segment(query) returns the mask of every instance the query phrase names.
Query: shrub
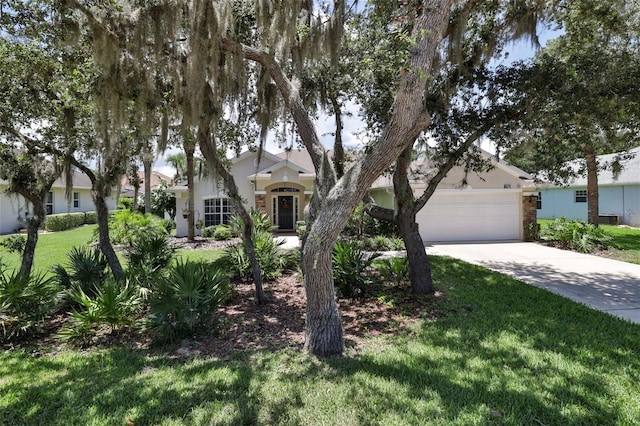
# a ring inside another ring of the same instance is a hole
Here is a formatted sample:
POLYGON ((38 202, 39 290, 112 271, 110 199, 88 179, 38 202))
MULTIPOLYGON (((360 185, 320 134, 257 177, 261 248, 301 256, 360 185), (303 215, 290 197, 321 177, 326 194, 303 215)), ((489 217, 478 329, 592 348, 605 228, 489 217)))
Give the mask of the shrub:
POLYGON ((128 210, 117 210, 109 222, 110 234, 112 243, 117 244, 133 245, 134 241, 142 236, 157 235, 164 235, 168 234, 160 219, 153 215, 136 213, 128 210))
POLYGON ((84 212, 85 219, 84 222, 86 224, 96 224, 97 222, 97 212, 95 211, 90 211, 88 212, 84 212))
POLYGON ((49 231, 56 232, 65 230, 81 226, 85 223, 85 213, 68 213, 66 214, 58 214, 48 215, 45 220, 45 229, 49 231))
POLYGON ((612 237, 606 233, 603 229, 579 220, 569 221, 563 217, 550 222, 547 226, 543 228, 540 234, 542 238, 558 243, 561 247, 578 251, 585 253, 589 253, 599 249, 606 249, 611 246, 612 241, 612 237))
POLYGON ((142 286, 147 286, 154 277, 157 272, 167 267, 173 259, 176 249, 170 245, 167 235, 155 235, 151 234, 142 237, 135 240, 132 247, 127 253, 128 263, 128 270, 130 277, 142 286))
MULTIPOLYGON (((252 208, 250 212, 251 217, 254 225, 254 233, 263 232, 270 232, 274 231, 278 227, 272 225, 270 216, 263 212, 256 210, 252 208)), ((231 218, 230 225, 234 234, 242 237, 243 233, 243 221, 239 215, 235 215, 231 218)))
POLYGON ((68 261, 65 267, 61 265, 54 265, 53 270, 57 281, 62 288, 69 290, 74 287, 91 296, 95 295, 97 289, 106 278, 108 263, 106 258, 100 250, 96 247, 81 246, 79 247, 73 247, 67 255, 68 261))
POLYGON ((170 234, 172 230, 176 229, 176 224, 174 220, 170 219, 159 218, 160 225, 165 229, 167 235, 170 234))
MULTIPOLYGON (((255 233, 253 238, 256 257, 261 269, 261 275, 263 280, 271 280, 281 276, 283 264, 282 255, 279 248, 284 242, 284 240, 276 240, 270 232, 259 231, 255 233)), ((232 245, 226 248, 223 256, 220 261, 219 265, 225 265, 229 270, 231 276, 235 278, 251 278, 253 273, 246 251, 245 241, 239 244, 232 245)))
POLYGON ((198 332, 201 328, 211 326, 213 319, 213 314, 228 295, 230 287, 228 282, 219 270, 204 262, 178 261, 168 269, 168 273, 156 280, 151 290, 151 294, 149 316, 147 324, 150 330, 160 333, 170 339, 182 334, 192 335, 198 332))
POLYGON ((47 278, 42 274, 32 274, 28 277, 22 276, 17 270, 10 273, 1 266, 0 271, 0 340, 9 340, 23 333, 29 332, 58 308, 61 297, 61 291, 53 279, 47 278))
POLYGON ((70 314, 70 320, 59 334, 63 337, 70 339, 83 339, 94 335, 102 331, 103 327, 109 327, 111 332, 135 325, 141 304, 141 300, 135 287, 125 280, 117 281, 110 277, 102 286, 96 290, 95 295, 91 296, 87 294, 80 288, 75 288, 69 291, 69 296, 73 299, 77 306, 70 314))
POLYGON ((233 233, 231 227, 227 225, 222 224, 217 226, 216 226, 213 232, 213 238, 218 241, 225 241, 230 239, 233 237, 233 233))
POLYGON ((366 251, 392 251, 403 250, 405 249, 403 240, 399 238, 383 236, 379 235, 380 236, 367 237, 362 240, 362 249, 366 251))
POLYGON ((376 219, 369 215, 365 210, 364 203, 360 203, 354 211, 347 224, 342 232, 343 235, 350 236, 371 236, 382 235, 391 237, 391 236, 395 235, 395 226, 393 223, 376 219))
POLYGON ((301 239, 302 239, 306 231, 306 222, 304 221, 297 221, 296 224, 296 230, 297 236, 301 239))
POLYGON ((376 261, 379 273, 384 281, 393 283, 396 285, 400 285, 404 282, 408 281, 410 272, 409 269, 408 259, 405 257, 395 257, 376 261))
POLYGON ((8 252, 13 253, 23 254, 26 246, 27 238, 22 235, 12 235, 0 240, 0 246, 6 248, 8 252))
POLYGON ((361 250, 357 244, 344 241, 339 241, 334 248, 332 255, 332 259, 334 279, 334 283, 339 296, 347 298, 351 298, 363 296, 367 288, 372 282, 371 276, 368 270, 375 259, 381 255, 378 253, 368 254, 361 250))

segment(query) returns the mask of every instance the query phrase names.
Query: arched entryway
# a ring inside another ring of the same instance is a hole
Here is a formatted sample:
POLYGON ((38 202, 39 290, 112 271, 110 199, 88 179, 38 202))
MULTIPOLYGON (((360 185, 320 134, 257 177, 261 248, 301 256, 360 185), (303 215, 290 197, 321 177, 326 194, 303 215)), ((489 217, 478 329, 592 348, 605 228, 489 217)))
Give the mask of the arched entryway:
POLYGON ((271 216, 272 220, 278 231, 294 231, 296 223, 300 219, 301 204, 304 194, 303 190, 292 185, 283 185, 272 188, 269 192, 271 216))

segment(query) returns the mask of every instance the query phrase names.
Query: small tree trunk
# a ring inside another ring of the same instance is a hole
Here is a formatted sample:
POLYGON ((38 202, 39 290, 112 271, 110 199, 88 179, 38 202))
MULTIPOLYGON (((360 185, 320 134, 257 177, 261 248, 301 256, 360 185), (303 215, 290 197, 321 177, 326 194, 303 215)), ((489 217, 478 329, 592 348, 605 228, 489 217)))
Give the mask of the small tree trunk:
POLYGON ((411 289, 414 294, 432 294, 434 289, 429 260, 415 218, 415 214, 407 214, 402 216, 397 217, 396 223, 400 231, 405 245, 410 273, 411 289))
POLYGON ((143 161, 144 173, 145 203, 145 213, 149 215, 152 211, 151 200, 151 181, 152 169, 151 171, 152 163, 149 161, 143 161))
POLYGON ((104 197, 96 192, 94 192, 93 197, 96 208, 98 229, 99 229, 99 245, 100 249, 105 256, 112 272, 117 281, 124 278, 124 272, 119 260, 110 240, 108 223, 109 217, 109 210, 104 197))
POLYGON ((194 158, 195 146, 189 144, 185 144, 185 148, 187 168, 188 203, 188 240, 192 241, 195 240, 195 213, 194 184, 194 158))
POLYGON ((585 157, 587 169, 587 213, 588 223, 598 226, 599 222, 599 202, 598 179, 598 168, 597 159, 592 145, 586 144, 584 146, 585 157))
MULTIPOLYGON (((254 224, 250 214, 246 209, 243 203, 233 176, 219 159, 212 142, 210 128, 208 124, 201 124, 198 131, 198 140, 201 152, 205 159, 211 167, 223 179, 226 192, 230 199, 234 209, 241 218, 243 223, 243 241, 248 258, 252 267, 252 272, 256 294, 256 299, 259 304, 266 304, 262 283, 261 269, 255 251, 254 238, 254 224)), ((205 119, 204 123, 209 123, 205 119)))
POLYGON ((34 257, 39 235, 38 236, 39 229, 46 216, 46 212, 42 203, 33 202, 33 214, 29 219, 27 225, 27 239, 22 258, 20 271, 20 275, 27 278, 31 273, 33 265, 34 257))

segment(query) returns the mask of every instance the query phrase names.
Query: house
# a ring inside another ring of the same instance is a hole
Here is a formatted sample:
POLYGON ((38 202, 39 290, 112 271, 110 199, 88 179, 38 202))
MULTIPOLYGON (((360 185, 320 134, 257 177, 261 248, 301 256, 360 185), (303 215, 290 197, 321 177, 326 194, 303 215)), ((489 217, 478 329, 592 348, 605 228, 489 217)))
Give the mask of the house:
MULTIPOLYGON (((426 242, 443 242, 527 240, 530 236, 530 228, 536 221, 536 205, 537 195, 531 176, 519 169, 509 165, 482 150, 481 155, 494 166, 489 171, 465 173, 464 167, 456 166, 447 174, 425 206, 416 217, 422 239, 426 242)), ((395 208, 395 198, 391 176, 381 176, 374 184, 370 192, 378 205, 388 208, 395 208)), ((422 194, 427 185, 423 176, 430 171, 429 161, 412 164, 413 171, 410 183, 417 198, 422 194)))
MULTIPOLYGON (((89 179, 85 174, 78 172, 74 172, 72 179, 73 187, 71 200, 67 200, 65 194, 65 183, 63 178, 60 178, 55 181, 48 195, 45 206, 47 214, 71 213, 82 212, 95 211, 95 207, 91 193, 91 183, 89 179)), ((21 196, 14 194, 8 194, 6 190, 8 186, 8 182, 0 180, 0 234, 12 233, 23 227, 25 217, 30 213, 30 207, 26 200, 21 196)), ((110 209, 115 209, 115 199, 111 197, 106 201, 110 209)))
MULTIPOLYGON (((158 188, 163 182, 169 185, 172 181, 172 178, 164 174, 157 171, 151 171, 150 186, 152 190, 158 188)), ((120 195, 123 197, 133 197, 135 190, 133 186, 130 182, 128 177, 124 175, 121 180, 121 188, 120 195)), ((138 192, 139 195, 143 195, 145 191, 144 177, 144 171, 138 171, 138 177, 140 184, 138 192)))
MULTIPOLYGON (((240 195, 247 205, 270 214, 273 224, 280 231, 295 231, 296 221, 303 220, 303 212, 313 191, 315 174, 308 164, 302 165, 297 163, 302 159, 306 151, 283 153, 277 155, 264 151, 259 160, 257 152, 247 151, 233 159, 231 171, 234 177, 240 195)), ((195 182, 194 189, 195 204, 194 209, 196 222, 201 222, 205 227, 228 222, 232 214, 232 208, 220 180, 205 178, 195 182)), ((188 187, 184 186, 175 186, 169 189, 176 197, 176 236, 187 236, 188 187)))
MULTIPOLYGON (((599 213, 601 217, 601 222, 617 223, 640 227, 640 146, 629 151, 630 157, 622 159, 620 163, 622 168, 618 174, 614 174, 610 167, 599 171, 598 176, 599 200, 599 213)), ((561 186, 548 183, 537 185, 540 196, 538 204, 538 217, 549 219, 564 217, 572 220, 576 219, 587 220, 587 181, 586 176, 572 179, 567 186, 561 186)), ((612 164, 619 154, 609 154, 596 157, 599 165, 612 164)), ((577 160, 574 167, 579 167, 577 160)))
MULTIPOLYGON (((491 160, 495 166, 492 170, 481 174, 473 172, 466 176, 466 186, 460 187, 465 175, 463 168, 452 169, 425 208, 417 215, 421 234, 424 241, 517 240, 525 239, 528 223, 535 220, 537 194, 534 190, 529 175, 500 161, 491 160)), ((266 212, 280 231, 294 231, 297 220, 304 220, 304 208, 313 192, 315 173, 309 156, 305 150, 294 150, 276 155, 265 152, 259 162, 256 152, 246 152, 233 160, 231 172, 235 178, 240 194, 248 206, 266 212)), ((220 183, 213 180, 200 180, 195 183, 195 220, 207 226, 228 222, 233 210, 220 183)), ((186 186, 178 186, 169 189, 176 194, 177 210, 176 224, 178 237, 187 235, 187 221, 188 191, 186 186)), ((392 209, 395 205, 391 177, 380 177, 369 191, 378 204, 392 209)), ((417 176, 412 183, 417 194, 425 185, 417 176)), ((427 169, 428 164, 422 164, 423 168, 427 169)))

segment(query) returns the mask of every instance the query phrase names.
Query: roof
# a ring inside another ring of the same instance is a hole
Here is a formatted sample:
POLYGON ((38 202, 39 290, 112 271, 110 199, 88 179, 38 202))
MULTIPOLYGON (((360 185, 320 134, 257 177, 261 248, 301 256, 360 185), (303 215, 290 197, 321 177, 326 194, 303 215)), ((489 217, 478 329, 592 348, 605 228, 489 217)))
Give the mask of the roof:
MULTIPOLYGON (((640 184, 640 147, 636 147, 628 151, 597 156, 598 165, 606 167, 598 172, 598 185, 617 185, 640 184), (621 158, 619 162, 622 168, 616 176, 613 172, 611 166, 620 156, 621 158)), ((587 186, 587 181, 586 175, 574 178, 570 182, 570 186, 587 186)), ((576 172, 582 165, 584 160, 575 160, 569 164, 576 172)))
MULTIPOLYGON (((172 179, 168 176, 164 174, 157 171, 151 171, 151 180, 150 184, 152 189, 157 188, 163 181, 167 183, 171 183, 172 179)), ((130 183, 128 178, 125 174, 122 178, 121 183, 122 192, 127 192, 135 190, 130 183)), ((144 192, 144 171, 140 171, 138 174, 140 181, 140 187, 139 192, 142 193, 144 192)))

